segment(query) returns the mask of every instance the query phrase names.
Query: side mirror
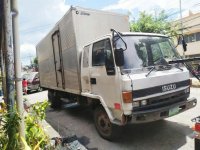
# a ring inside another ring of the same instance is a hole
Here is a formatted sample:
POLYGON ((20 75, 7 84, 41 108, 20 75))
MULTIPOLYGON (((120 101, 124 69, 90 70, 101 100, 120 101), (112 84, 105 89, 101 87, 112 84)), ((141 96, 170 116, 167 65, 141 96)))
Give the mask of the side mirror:
POLYGON ((115 49, 115 53, 114 51, 115 57, 116 65, 119 66, 119 67, 124 65, 124 55, 122 47, 121 49, 115 49))

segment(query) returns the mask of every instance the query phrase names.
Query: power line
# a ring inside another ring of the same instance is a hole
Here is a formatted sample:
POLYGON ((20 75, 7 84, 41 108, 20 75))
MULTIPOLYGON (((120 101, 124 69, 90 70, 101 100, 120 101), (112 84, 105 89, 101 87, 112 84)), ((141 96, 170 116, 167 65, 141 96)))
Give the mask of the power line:
POLYGON ((41 29, 36 30, 32 30, 24 32, 23 33, 25 34, 34 32, 39 31, 43 31, 48 29, 50 28, 43 28, 41 29))
POLYGON ((200 24, 195 24, 197 25, 189 26, 181 29, 187 29, 192 28, 198 26, 200 26, 200 24))
POLYGON ((182 22, 184 23, 194 20, 198 18, 200 18, 200 16, 199 16, 192 18, 188 20, 182 22))
POLYGON ((193 7, 200 6, 200 3, 196 3, 198 4, 194 4, 193 7))
POLYGON ((23 30, 21 30, 21 32, 25 32, 26 33, 38 30, 40 30, 49 26, 55 25, 53 24, 45 24, 47 25, 33 27, 32 28, 28 28, 23 30))

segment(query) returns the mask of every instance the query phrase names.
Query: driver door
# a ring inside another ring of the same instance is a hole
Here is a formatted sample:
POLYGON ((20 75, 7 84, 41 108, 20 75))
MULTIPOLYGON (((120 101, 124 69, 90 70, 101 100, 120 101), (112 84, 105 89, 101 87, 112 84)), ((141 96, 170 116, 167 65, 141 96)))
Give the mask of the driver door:
POLYGON ((117 72, 116 74, 116 69, 114 64, 113 55, 110 39, 108 38, 107 38, 94 43, 92 47, 92 61, 90 69, 90 75, 91 93, 98 95, 102 97, 107 105, 107 106, 112 107, 114 107, 114 102, 116 102, 116 100, 120 100, 119 83, 119 78, 117 72))

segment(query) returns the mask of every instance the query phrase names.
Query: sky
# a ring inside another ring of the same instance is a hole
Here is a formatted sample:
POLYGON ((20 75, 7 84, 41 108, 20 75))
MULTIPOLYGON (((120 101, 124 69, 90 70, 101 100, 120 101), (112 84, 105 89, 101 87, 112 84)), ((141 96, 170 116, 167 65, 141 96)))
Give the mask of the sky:
MULTIPOLYGON (((131 19, 137 20, 138 16, 139 16, 139 12, 144 11, 148 13, 156 13, 154 11, 165 10, 166 14, 170 16, 172 20, 173 19, 178 19, 180 16, 179 11, 180 7, 180 0, 18 0, 19 4, 20 34, 20 45, 22 66, 29 65, 31 61, 36 57, 36 50, 35 48, 37 44, 50 30, 60 19, 67 11, 71 6, 78 6, 82 7, 95 9, 115 12, 120 13, 127 14, 131 13, 131 19)), ((190 9, 194 13, 200 12, 200 0, 181 0, 182 12, 182 16, 187 16, 190 9)))

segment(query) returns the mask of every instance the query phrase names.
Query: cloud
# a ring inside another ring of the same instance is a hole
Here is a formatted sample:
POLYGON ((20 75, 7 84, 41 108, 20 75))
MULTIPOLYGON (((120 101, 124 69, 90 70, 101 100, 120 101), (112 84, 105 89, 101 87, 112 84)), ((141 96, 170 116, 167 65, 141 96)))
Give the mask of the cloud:
POLYGON ((70 7, 69 5, 66 5, 64 0, 19 0, 19 9, 20 15, 19 13, 20 21, 20 34, 21 52, 22 60, 25 63, 30 63, 30 60, 27 55, 27 48, 29 53, 32 55, 36 55, 35 52, 35 48, 33 48, 50 30, 60 19, 67 11, 70 7))
POLYGON ((123 9, 132 10, 136 8, 140 10, 141 11, 149 11, 153 8, 159 7, 159 8, 163 9, 170 5, 173 6, 170 8, 173 8, 176 4, 178 7, 178 2, 177 0, 173 1, 169 1, 171 2, 164 0, 148 0, 148 4, 147 5, 147 0, 139 0, 141 1, 135 0, 119 0, 117 3, 109 6, 104 7, 103 10, 108 10, 123 9))
MULTIPOLYGON (((171 9, 173 9, 177 11, 179 11, 179 0, 168 1, 166 0, 138 0, 120 0, 115 4, 114 4, 104 7, 103 10, 125 10, 132 11, 136 9, 140 11, 155 12, 153 11, 157 9, 164 10, 169 11, 169 13, 171 9)), ((196 11, 195 8, 195 4, 198 4, 199 0, 191 0, 186 2, 186 0, 182 0, 182 10, 187 11, 190 9, 191 10, 196 11)))
POLYGON ((23 66, 29 64, 33 58, 34 58, 36 54, 35 45, 27 43, 26 44, 22 44, 20 47, 21 57, 21 59, 23 66))

